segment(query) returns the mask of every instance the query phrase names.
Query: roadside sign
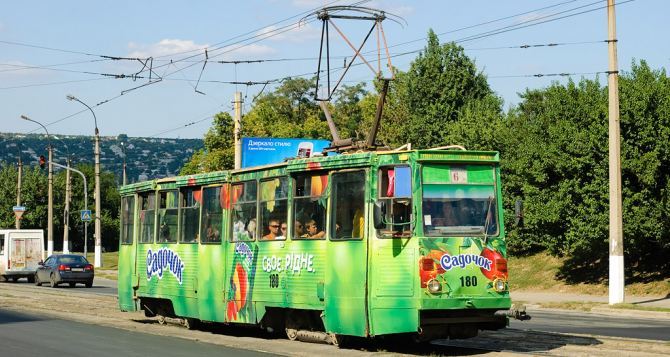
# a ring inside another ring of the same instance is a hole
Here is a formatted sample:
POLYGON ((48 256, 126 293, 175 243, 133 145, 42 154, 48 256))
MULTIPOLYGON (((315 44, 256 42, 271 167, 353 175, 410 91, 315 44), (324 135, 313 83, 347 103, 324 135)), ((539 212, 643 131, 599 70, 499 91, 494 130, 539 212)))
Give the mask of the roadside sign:
POLYGON ((92 221, 91 220, 91 210, 82 210, 80 211, 81 215, 81 221, 88 222, 92 221))
POLYGON ((13 210, 16 217, 16 218, 20 220, 21 219, 24 212, 25 212, 26 208, 25 206, 13 206, 13 210))

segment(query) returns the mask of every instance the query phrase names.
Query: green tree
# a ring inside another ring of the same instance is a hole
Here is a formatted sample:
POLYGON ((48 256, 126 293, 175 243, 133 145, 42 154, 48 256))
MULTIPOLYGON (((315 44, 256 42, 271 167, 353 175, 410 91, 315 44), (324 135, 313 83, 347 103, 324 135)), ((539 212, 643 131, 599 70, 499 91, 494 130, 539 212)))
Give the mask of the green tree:
POLYGON ((244 116, 242 126, 242 135, 248 137, 273 137, 294 138, 298 137, 311 138, 330 138, 329 129, 320 108, 314 100, 314 94, 315 81, 301 78, 287 79, 274 91, 260 96, 256 99, 248 113, 244 116))
MULTIPOLYGON (((37 166, 27 166, 23 168, 21 202, 27 209, 23 216, 21 228, 47 229, 48 223, 48 181, 46 169, 41 169, 37 166)), ((104 170, 101 174, 102 243, 105 250, 115 250, 118 246, 120 196, 116 187, 116 180, 114 174, 104 170)), ((17 181, 18 173, 15 165, 1 164, 0 169, 0 208, 0 221, 3 227, 14 227, 14 217, 11 207, 16 204, 17 181)), ((83 198, 83 182, 78 174, 72 174, 72 198, 69 215, 70 229, 70 239, 74 248, 80 251, 83 246, 83 224, 80 220, 79 210, 84 209, 83 198)), ((53 204, 54 248, 58 250, 62 249, 62 243, 64 224, 65 171, 59 170, 54 173, 53 190, 53 204)), ((76 167, 86 175, 88 183, 88 209, 94 209, 94 165, 79 165, 76 167)), ((89 227, 89 245, 93 250, 93 223, 89 227)))
POLYGON ((453 43, 440 45, 437 35, 430 29, 426 47, 411 64, 407 72, 398 71, 388 95, 388 104, 383 125, 385 133, 380 136, 389 144, 395 146, 410 142, 413 146, 423 148, 456 144, 491 148, 489 142, 482 144, 480 132, 485 133, 490 130, 486 127, 491 120, 500 121, 502 101, 491 90, 484 75, 478 71, 473 61, 465 55, 463 48, 453 43), (453 126, 460 121, 459 125, 453 126))
POLYGON ((204 136, 204 148, 194 153, 189 162, 185 164, 180 173, 183 175, 229 169, 234 168, 234 126, 233 119, 228 113, 222 112, 215 115, 213 125, 204 136))
MULTIPOLYGON (((47 178, 38 166, 33 166, 23 165, 22 182, 21 205, 25 206, 26 210, 22 218, 21 228, 39 228, 46 227, 47 223, 47 199, 48 195, 47 186, 47 178)), ((2 163, 0 166, 0 223, 2 228, 11 228, 15 227, 15 218, 12 208, 16 203, 18 175, 17 165, 13 164, 2 163)))
MULTIPOLYGON (((522 252, 545 248, 554 254, 571 257, 562 273, 568 279, 584 279, 596 281, 606 278, 609 234, 608 167, 608 109, 607 88, 600 86, 599 81, 582 79, 578 84, 570 81, 565 86, 555 83, 546 89, 528 90, 522 95, 523 101, 510 114, 504 134, 503 166, 504 188, 509 208, 513 199, 520 197, 525 200, 525 229, 511 231, 510 244, 513 251, 522 252)), ((639 64, 633 63, 631 73, 623 73, 620 82, 621 135, 624 245, 628 272, 654 272, 668 275, 670 266, 666 257, 670 250, 669 200, 670 150, 670 83, 664 71, 652 71, 644 61, 639 64)))

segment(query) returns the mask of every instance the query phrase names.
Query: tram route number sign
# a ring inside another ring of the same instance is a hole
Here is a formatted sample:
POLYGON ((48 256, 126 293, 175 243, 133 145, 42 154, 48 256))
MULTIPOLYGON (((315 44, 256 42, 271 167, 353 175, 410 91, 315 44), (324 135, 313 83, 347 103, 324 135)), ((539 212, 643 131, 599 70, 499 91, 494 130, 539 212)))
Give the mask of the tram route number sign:
POLYGON ((82 210, 80 211, 81 215, 81 221, 85 222, 89 222, 92 220, 91 217, 91 210, 82 210))

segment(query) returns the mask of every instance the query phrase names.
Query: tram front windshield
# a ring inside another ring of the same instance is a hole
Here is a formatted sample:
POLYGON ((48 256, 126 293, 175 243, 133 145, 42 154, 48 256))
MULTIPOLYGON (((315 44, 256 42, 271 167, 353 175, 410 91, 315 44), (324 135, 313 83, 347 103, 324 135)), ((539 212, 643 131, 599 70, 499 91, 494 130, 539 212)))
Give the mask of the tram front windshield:
POLYGON ((473 236, 496 235, 498 231, 497 208, 494 185, 442 184, 423 184, 423 219, 424 235, 429 236, 473 236))

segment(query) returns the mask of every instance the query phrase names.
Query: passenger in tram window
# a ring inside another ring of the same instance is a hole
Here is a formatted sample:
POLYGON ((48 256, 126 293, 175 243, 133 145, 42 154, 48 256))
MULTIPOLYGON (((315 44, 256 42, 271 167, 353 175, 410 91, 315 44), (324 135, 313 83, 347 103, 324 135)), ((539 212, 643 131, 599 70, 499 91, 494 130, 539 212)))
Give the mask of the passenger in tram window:
POLYGON ((315 220, 311 219, 313 220, 309 220, 306 224, 307 233, 302 236, 303 237, 315 239, 321 238, 325 236, 325 232, 319 229, 315 220))
POLYGON ((210 220, 208 219, 207 227, 206 232, 207 241, 210 242, 215 242, 220 240, 220 232, 212 225, 210 220))
POLYGON ((433 220, 432 225, 437 226, 450 227, 462 225, 458 214, 460 214, 454 206, 449 202, 442 202, 442 210, 440 214, 433 215, 433 220))
POLYGON ((294 237, 301 237, 305 234, 303 224, 298 220, 295 221, 294 230, 294 237))
POLYGON ((159 233, 160 232, 159 238, 159 242, 166 242, 170 241, 170 229, 166 222, 164 221, 163 221, 160 227, 159 233))
POLYGON ((276 239, 281 236, 279 229, 281 226, 278 220, 272 218, 269 222, 268 227, 269 233, 263 236, 262 239, 267 240, 272 240, 276 239))
POLYGON ((256 230, 257 226, 256 219, 254 218, 252 218, 247 225, 247 229, 249 236, 251 239, 255 239, 256 237, 256 230))
POLYGON ((282 222, 280 228, 279 237, 286 237, 287 235, 287 224, 286 222, 282 222))

